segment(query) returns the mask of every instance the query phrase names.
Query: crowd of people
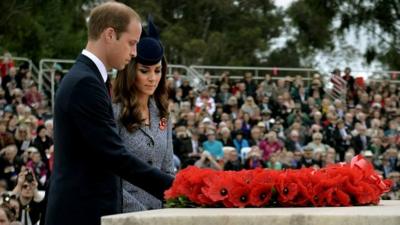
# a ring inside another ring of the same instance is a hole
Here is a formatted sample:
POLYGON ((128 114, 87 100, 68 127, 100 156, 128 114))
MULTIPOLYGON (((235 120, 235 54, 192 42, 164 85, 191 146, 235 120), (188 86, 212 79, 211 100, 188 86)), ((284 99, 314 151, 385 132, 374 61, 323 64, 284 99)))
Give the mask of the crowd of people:
POLYGON ((6 53, 4 58, 0 64, 1 77, 0 98, 0 186, 1 202, 0 221, 6 221, 15 222, 12 224, 19 224, 17 221, 24 225, 35 224, 39 221, 41 212, 43 208, 44 189, 48 182, 52 167, 51 163, 52 161, 53 142, 52 135, 53 128, 52 115, 47 95, 40 93, 29 69, 29 64, 25 63, 15 65, 10 55, 6 53))
POLYGON ((334 163, 349 162, 356 154, 361 154, 374 165, 375 169, 385 178, 393 179, 394 183, 392 191, 383 197, 387 199, 399 199, 400 157, 399 151, 400 141, 400 86, 390 81, 381 82, 357 80, 352 76, 350 68, 346 68, 343 76, 339 68, 332 71, 332 77, 340 75, 344 85, 342 98, 331 99, 332 94, 324 88, 325 84, 321 76, 316 73, 311 80, 306 80, 299 76, 290 76, 283 78, 275 78, 268 74, 258 83, 249 72, 244 73, 243 80, 231 80, 227 70, 215 79, 206 74, 204 88, 197 92, 190 86, 190 82, 176 72, 169 80, 171 118, 175 125, 174 149, 180 169, 189 165, 220 170, 230 170, 251 169, 259 167, 280 170, 288 168, 295 169, 305 167, 322 168, 334 163))
MULTIPOLYGON (((304 80, 300 75, 277 79, 267 73, 263 80, 256 81, 250 72, 244 73, 242 80, 231 80, 229 72, 224 72, 213 80, 210 75, 205 75, 205 83, 201 89, 195 89, 186 78, 175 71, 167 82, 169 94, 169 117, 174 125, 173 134, 174 162, 177 171, 190 165, 218 170, 235 170, 259 168, 267 168, 277 170, 307 167, 322 168, 337 162, 349 162, 356 154, 361 154, 370 161, 381 175, 394 181, 393 189, 383 197, 387 199, 400 199, 400 85, 389 81, 377 82, 355 82, 348 67, 342 77, 346 82, 344 99, 332 99, 325 89, 322 77, 317 74, 310 80, 304 80)), ((53 124, 48 95, 39 92, 29 70, 29 65, 24 63, 17 65, 10 59, 1 61, 0 114, 0 192, 2 194, 2 209, 0 215, 23 224, 34 224, 39 220, 45 188, 52 171, 53 153, 53 124)), ((340 71, 336 70, 334 76, 341 75, 340 71)))

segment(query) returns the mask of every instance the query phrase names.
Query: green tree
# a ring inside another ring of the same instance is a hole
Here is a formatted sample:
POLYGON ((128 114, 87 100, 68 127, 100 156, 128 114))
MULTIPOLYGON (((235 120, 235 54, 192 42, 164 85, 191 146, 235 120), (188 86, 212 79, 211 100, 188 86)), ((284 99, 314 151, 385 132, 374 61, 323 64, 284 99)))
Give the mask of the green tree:
POLYGON ((260 60, 255 53, 268 50, 268 42, 273 38, 279 36, 283 25, 283 12, 278 10, 271 0, 221 0, 217 1, 213 0, 186 1, 182 0, 149 0, 144 6, 142 2, 134 1, 126 1, 124 2, 136 9, 144 18, 149 13, 153 14, 156 23, 160 28, 163 41, 166 48, 166 53, 170 63, 185 64, 195 64, 199 63, 203 64, 222 65, 260 65, 260 60))
POLYGON ((327 0, 323 1, 315 0, 298 0, 291 5, 287 11, 292 23, 291 23, 297 30, 296 38, 297 48, 301 50, 301 55, 306 56, 316 50, 329 50, 332 46, 332 41, 334 37, 342 38, 349 30, 354 29, 360 34, 366 34, 368 38, 362 37, 369 41, 365 56, 367 62, 377 59, 386 64, 393 70, 400 70, 400 0, 327 0))
MULTIPOLYGON (((126 0, 121 1, 132 7, 142 16, 144 25, 148 14, 152 14, 161 32, 161 37, 166 49, 166 55, 169 63, 186 64, 243 65, 249 66, 261 64, 260 59, 256 53, 268 51, 270 40, 280 35, 283 24, 284 12, 276 8, 272 0, 200 0, 196 1, 176 0, 148 0, 144 1, 126 0)), ((11 0, 9 1, 0 1, 0 11, 9 13, 0 14, 0 47, 7 49, 16 55, 32 58, 36 62, 42 58, 75 58, 86 42, 86 18, 91 7, 103 1, 101 0, 11 0)))
POLYGON ((75 58, 81 48, 83 48, 86 41, 86 29, 84 12, 81 7, 85 1, 79 0, 64 1, 62 0, 26 0, 24 1, 13 0, 9 1, 1 1, 0 6, 0 11, 9 13, 4 14, 0 14, 0 28, 3 32, 0 36, 1 47, 10 51, 19 56, 25 56, 31 58, 36 62, 41 58, 75 58))

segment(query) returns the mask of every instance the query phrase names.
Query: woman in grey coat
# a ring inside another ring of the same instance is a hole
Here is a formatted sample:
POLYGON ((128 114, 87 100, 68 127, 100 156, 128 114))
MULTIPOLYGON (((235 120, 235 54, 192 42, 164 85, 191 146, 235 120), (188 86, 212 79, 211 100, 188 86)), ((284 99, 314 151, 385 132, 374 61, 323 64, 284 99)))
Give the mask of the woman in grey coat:
MULTIPOLYGON (((149 32, 141 37, 140 41, 137 46, 137 54, 136 58, 132 60, 124 70, 119 71, 113 86, 113 108, 118 130, 128 150, 132 151, 136 156, 167 173, 174 174, 173 159, 172 134, 171 124, 168 119, 168 100, 166 84, 166 62, 163 54, 164 50, 151 21, 149 21, 149 32)), ((143 190, 123 180, 122 181, 122 212, 128 212, 162 208, 162 202, 143 190)))

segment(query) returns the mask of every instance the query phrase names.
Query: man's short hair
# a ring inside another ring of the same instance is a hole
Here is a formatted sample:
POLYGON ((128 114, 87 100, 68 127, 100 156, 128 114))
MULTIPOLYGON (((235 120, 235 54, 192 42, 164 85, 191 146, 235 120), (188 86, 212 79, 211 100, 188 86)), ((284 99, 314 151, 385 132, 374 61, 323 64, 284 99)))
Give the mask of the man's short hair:
POLYGON ((111 27, 115 30, 118 38, 119 38, 121 33, 125 32, 129 23, 130 23, 132 19, 137 19, 140 23, 140 17, 133 9, 126 5, 122 3, 114 2, 107 2, 96 7, 92 10, 89 18, 88 27, 88 36, 89 40, 97 40, 100 36, 100 35, 106 28, 111 27))

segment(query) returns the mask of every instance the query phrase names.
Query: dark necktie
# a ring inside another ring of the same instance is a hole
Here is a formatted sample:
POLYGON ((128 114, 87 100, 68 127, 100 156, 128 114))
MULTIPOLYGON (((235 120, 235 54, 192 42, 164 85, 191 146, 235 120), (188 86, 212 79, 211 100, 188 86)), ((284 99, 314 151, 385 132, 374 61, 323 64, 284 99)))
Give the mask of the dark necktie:
POLYGON ((110 98, 112 95, 112 83, 110 78, 108 78, 105 84, 106 85, 110 98))

